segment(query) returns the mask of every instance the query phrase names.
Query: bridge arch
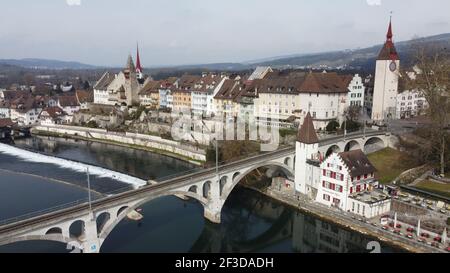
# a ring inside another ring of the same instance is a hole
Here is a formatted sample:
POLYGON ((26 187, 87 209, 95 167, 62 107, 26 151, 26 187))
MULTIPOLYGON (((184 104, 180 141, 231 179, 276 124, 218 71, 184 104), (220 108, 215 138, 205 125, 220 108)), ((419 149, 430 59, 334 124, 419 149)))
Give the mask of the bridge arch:
POLYGON ((345 152, 357 150, 362 149, 362 148, 359 142, 355 140, 353 140, 349 141, 345 146, 344 152, 345 150, 345 152))
POLYGON ((197 193, 198 189, 198 186, 194 185, 189 188, 189 192, 197 193))
POLYGON ((219 184, 219 195, 222 196, 223 190, 226 185, 228 182, 228 176, 224 176, 220 179, 219 184))
POLYGON ((61 234, 63 233, 62 228, 58 227, 54 227, 52 228, 51 228, 48 230, 47 231, 45 234, 46 235, 57 234, 61 234))
POLYGON ((120 207, 117 211, 116 216, 118 217, 129 207, 127 206, 124 206, 120 207))
POLYGON ((228 184, 222 195, 222 197, 224 201, 225 202, 228 197, 237 184, 247 175, 253 171, 259 168, 263 167, 267 167, 276 166, 281 168, 285 173, 289 177, 294 177, 294 171, 283 163, 275 162, 264 162, 251 167, 244 172, 241 173, 237 172, 233 175, 234 179, 233 179, 232 183, 228 184))
POLYGON ((386 143, 385 142, 382 138, 375 136, 376 137, 372 137, 367 140, 364 145, 364 152, 369 153, 375 152, 382 149, 386 147, 386 143))
POLYGON ((108 212, 104 212, 100 214, 96 217, 97 230, 98 234, 100 234, 104 227, 108 222, 111 218, 111 214, 108 212))
POLYGON ((77 220, 73 222, 72 222, 69 227, 69 234, 70 238, 78 238, 84 235, 85 233, 85 221, 83 220, 77 220))
POLYGON ((64 244, 68 244, 72 242, 77 242, 80 246, 81 244, 82 243, 78 241, 73 238, 66 237, 61 234, 47 234, 45 235, 29 235, 11 238, 5 243, 0 244, 0 246, 5 246, 15 244, 15 243, 37 241, 49 241, 58 242, 64 244))
POLYGON ((293 161, 291 157, 286 157, 284 161, 284 164, 289 167, 292 168, 293 168, 293 165, 292 162, 293 164, 292 160, 293 161))
POLYGON ((333 145, 329 147, 326 153, 326 157, 327 157, 334 153, 339 153, 341 152, 341 148, 337 145, 333 145))
POLYGON ((212 183, 211 181, 205 181, 207 182, 203 183, 202 192, 203 197, 207 199, 209 199, 211 195, 211 191, 212 183))
POLYGON ((235 172, 233 175, 232 182, 234 182, 237 176, 238 177, 240 174, 240 172, 235 172))
POLYGON ((178 195, 182 196, 186 196, 196 200, 205 207, 209 201, 198 194, 188 191, 188 192, 180 190, 181 191, 170 191, 157 196, 152 196, 141 200, 127 207, 121 207, 125 208, 122 213, 115 218, 114 221, 110 221, 106 223, 99 235, 100 242, 100 246, 108 236, 121 221, 131 212, 141 206, 154 200, 162 197, 178 195))

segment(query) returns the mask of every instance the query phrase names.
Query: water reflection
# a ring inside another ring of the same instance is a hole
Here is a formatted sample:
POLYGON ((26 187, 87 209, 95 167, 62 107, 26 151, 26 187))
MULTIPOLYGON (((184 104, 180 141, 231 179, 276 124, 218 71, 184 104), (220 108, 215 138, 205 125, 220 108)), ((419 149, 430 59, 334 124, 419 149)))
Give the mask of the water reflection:
MULTIPOLYGON (((369 242, 375 239, 350 231, 301 212, 269 199, 264 196, 243 189, 233 192, 231 199, 227 203, 222 214, 223 223, 219 226, 207 223, 198 239, 189 251, 194 253, 211 252, 216 253, 220 252, 245 253, 265 252, 270 253, 274 252, 321 253, 369 253, 366 247, 369 242)), ((395 252, 399 251, 386 246, 382 246, 382 252, 395 252)))

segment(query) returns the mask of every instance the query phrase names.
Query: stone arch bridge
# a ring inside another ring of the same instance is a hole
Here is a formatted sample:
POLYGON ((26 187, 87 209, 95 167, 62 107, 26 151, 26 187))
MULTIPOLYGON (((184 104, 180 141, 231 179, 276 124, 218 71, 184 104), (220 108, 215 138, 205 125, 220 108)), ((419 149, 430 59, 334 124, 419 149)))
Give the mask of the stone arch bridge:
MULTIPOLYGON (((203 205, 205 218, 214 223, 220 223, 222 207, 234 188, 247 174, 261 167, 266 167, 270 170, 275 171, 280 170, 290 179, 294 180, 295 148, 289 147, 272 152, 268 152, 220 166, 217 170, 214 168, 202 170, 192 174, 183 175, 130 191, 107 197, 95 201, 90 204, 85 203, 49 212, 30 218, 18 218, 8 221, 0 222, 0 245, 23 241, 48 240, 69 243, 87 253, 92 252, 99 252, 102 244, 110 233, 120 221, 137 208, 154 199, 171 195, 184 196, 195 199, 203 205), (73 225, 81 225, 80 234, 72 234, 73 225)), ((345 151, 348 144, 351 150, 356 147, 356 143, 362 147, 368 147, 372 142, 380 144, 379 149, 390 146, 389 134, 382 132, 375 132, 364 136, 356 134, 347 136, 344 142, 341 137, 322 140, 319 149, 324 153, 337 147, 345 151)))

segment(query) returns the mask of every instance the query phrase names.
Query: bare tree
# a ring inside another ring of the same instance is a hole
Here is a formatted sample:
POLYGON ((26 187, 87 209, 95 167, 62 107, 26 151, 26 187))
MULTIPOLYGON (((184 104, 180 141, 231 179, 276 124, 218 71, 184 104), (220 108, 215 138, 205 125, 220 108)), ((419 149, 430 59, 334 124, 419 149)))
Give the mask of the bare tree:
POLYGON ((439 155, 439 162, 441 175, 445 174, 446 162, 446 150, 448 135, 448 129, 450 113, 450 99, 449 88, 450 70, 449 49, 442 46, 431 46, 427 44, 419 42, 413 46, 414 58, 413 65, 415 63, 413 75, 411 72, 403 72, 402 75, 406 82, 406 87, 412 90, 417 90, 423 94, 428 104, 427 114, 431 122, 430 131, 432 136, 430 140, 433 151, 439 155))
POLYGON ((362 107, 358 105, 352 105, 347 108, 344 113, 347 118, 348 119, 352 121, 358 121, 361 115, 362 109, 362 107))

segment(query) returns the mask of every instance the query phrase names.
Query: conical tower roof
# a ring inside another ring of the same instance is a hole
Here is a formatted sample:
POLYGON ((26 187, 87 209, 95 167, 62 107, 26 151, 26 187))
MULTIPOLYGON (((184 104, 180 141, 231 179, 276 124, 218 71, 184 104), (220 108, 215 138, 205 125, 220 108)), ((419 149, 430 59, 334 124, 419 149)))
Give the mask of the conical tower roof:
POLYGON ((301 143, 310 144, 320 143, 318 138, 313 124, 313 120, 309 112, 306 116, 303 124, 300 128, 298 133, 298 137, 297 141, 301 143))
POLYGON ((128 72, 134 72, 136 68, 135 67, 133 59, 131 55, 131 53, 128 57, 126 68, 128 70, 130 71, 128 72))

